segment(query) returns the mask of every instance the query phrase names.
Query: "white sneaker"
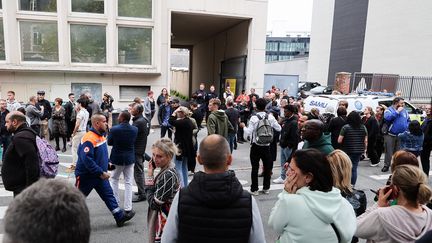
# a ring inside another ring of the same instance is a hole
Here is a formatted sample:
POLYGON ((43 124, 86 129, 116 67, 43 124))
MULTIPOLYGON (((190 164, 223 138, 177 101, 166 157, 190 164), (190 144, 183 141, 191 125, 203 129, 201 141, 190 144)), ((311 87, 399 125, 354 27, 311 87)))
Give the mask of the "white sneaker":
POLYGON ((250 194, 254 196, 258 196, 259 194, 259 192, 257 191, 249 191, 250 194))
POLYGON ((379 163, 373 164, 374 163, 370 163, 370 167, 376 167, 380 164, 379 163))
POLYGON ((263 190, 261 191, 265 194, 269 194, 269 189, 265 190, 263 190))
POLYGON ((276 178, 278 179, 273 180, 273 183, 278 184, 284 184, 285 180, 280 177, 276 178))

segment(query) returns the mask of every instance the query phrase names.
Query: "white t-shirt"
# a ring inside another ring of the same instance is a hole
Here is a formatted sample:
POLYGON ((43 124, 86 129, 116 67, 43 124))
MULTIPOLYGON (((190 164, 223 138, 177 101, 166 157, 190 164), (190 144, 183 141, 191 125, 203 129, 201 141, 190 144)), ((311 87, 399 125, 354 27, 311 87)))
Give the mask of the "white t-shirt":
POLYGON ((85 109, 80 109, 80 110, 77 115, 77 119, 80 119, 80 124, 78 130, 79 131, 84 131, 85 133, 89 117, 89 112, 85 109))

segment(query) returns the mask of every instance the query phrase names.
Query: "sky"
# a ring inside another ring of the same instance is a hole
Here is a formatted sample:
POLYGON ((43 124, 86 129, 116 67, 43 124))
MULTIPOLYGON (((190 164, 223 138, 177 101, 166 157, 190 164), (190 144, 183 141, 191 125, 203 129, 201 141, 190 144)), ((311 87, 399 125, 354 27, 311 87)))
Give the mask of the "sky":
POLYGON ((286 36, 287 32, 310 32, 311 28, 312 10, 312 6, 313 0, 268 0, 268 9, 267 32, 271 31, 273 37, 277 37, 286 36))

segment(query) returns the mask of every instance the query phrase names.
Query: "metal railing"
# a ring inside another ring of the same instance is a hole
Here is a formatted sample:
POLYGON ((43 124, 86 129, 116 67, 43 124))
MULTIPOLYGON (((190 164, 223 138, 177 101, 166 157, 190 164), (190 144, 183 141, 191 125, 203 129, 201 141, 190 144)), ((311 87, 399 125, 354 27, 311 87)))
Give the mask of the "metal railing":
POLYGON ((400 91, 403 98, 407 100, 421 103, 423 102, 427 103, 431 102, 432 96, 432 77, 428 76, 402 76, 391 74, 362 73, 361 73, 354 73, 351 80, 350 85, 352 92, 356 92, 365 90, 380 91, 386 91, 395 93, 398 91, 400 91))

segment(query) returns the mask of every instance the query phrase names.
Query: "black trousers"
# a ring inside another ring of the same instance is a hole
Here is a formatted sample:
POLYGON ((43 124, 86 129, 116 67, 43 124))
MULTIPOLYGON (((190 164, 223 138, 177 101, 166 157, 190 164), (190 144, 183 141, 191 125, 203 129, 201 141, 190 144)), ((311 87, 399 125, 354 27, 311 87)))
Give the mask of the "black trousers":
POLYGON ((378 157, 376 145, 376 139, 370 139, 369 141, 368 139, 367 153, 368 157, 369 157, 372 164, 378 164, 380 161, 380 157, 378 157))
POLYGON ((375 149, 378 160, 379 163, 380 161, 380 159, 384 149, 384 140, 382 136, 381 137, 377 137, 376 143, 375 145, 375 149))
POLYGON ((427 176, 429 176, 430 164, 430 155, 432 150, 432 146, 427 146, 423 145, 423 149, 420 156, 421 160, 422 167, 424 172, 427 176))
POLYGON ((267 191, 270 187, 271 173, 273 166, 273 162, 271 159, 270 150, 270 146, 259 146, 253 143, 250 150, 250 159, 252 168, 251 175, 252 184, 251 185, 251 191, 258 191, 258 179, 259 161, 262 160, 263 164, 263 189, 267 191))
POLYGON ((172 140, 172 129, 171 131, 170 127, 164 126, 159 127, 161 128, 161 138, 165 137, 166 133, 168 133, 168 138, 172 140))

